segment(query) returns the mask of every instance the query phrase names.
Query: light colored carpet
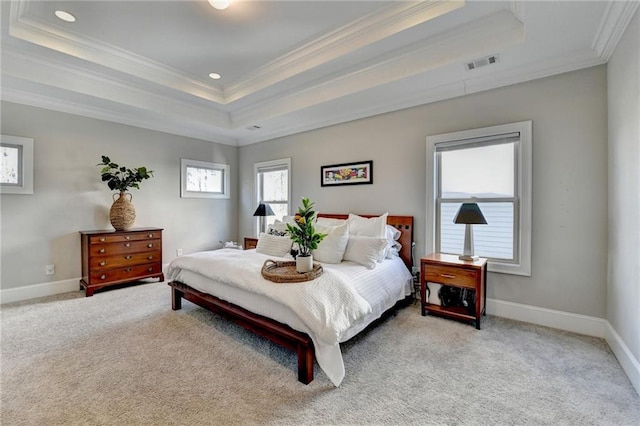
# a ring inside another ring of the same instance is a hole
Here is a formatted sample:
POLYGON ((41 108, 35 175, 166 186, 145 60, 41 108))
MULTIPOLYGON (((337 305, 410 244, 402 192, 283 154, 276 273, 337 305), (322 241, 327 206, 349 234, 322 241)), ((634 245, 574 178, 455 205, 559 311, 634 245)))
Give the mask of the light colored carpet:
POLYGON ((81 292, 2 306, 1 319, 1 421, 2 425, 221 424, 375 424, 514 425, 640 425, 640 399, 603 340, 488 316, 480 332, 471 326, 440 318, 420 316, 418 305, 408 307, 343 346, 347 378, 336 389, 318 367, 314 381, 306 386, 296 381, 296 356, 186 301, 181 311, 170 310, 170 290, 165 283, 153 283, 98 293, 86 299, 81 292))

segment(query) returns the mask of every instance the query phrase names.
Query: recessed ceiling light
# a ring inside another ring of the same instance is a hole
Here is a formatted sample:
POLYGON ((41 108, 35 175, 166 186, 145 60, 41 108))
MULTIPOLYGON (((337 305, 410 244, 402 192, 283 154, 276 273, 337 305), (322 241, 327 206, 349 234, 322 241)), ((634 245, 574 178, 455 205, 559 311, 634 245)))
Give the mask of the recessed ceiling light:
POLYGON ((212 72, 212 73, 209 74, 209 77, 215 80, 221 79, 221 75, 217 73, 212 72))
POLYGON ((232 0, 208 0, 209 4, 216 9, 220 10, 224 10, 225 9, 230 5, 231 1, 232 0))
POLYGON ((68 12, 61 10, 57 10, 56 12, 55 10, 55 15, 60 19, 67 22, 75 22, 76 20, 75 16, 68 12))

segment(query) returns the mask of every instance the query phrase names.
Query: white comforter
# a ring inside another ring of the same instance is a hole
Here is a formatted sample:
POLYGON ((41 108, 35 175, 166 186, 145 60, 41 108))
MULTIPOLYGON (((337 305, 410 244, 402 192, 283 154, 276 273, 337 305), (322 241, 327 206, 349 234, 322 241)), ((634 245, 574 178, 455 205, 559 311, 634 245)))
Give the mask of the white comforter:
POLYGON ((316 360, 337 387, 344 377, 344 368, 339 347, 339 343, 347 331, 365 320, 372 311, 370 304, 361 296, 343 273, 337 270, 326 268, 321 276, 312 281, 288 284, 276 283, 264 279, 260 272, 265 260, 272 257, 249 251, 225 249, 207 252, 202 252, 176 258, 168 267, 167 276, 169 280, 179 279, 180 271, 185 270, 192 271, 211 279, 255 293, 263 295, 290 308, 305 324, 316 348, 316 360), (337 358, 341 368, 335 368, 337 358))

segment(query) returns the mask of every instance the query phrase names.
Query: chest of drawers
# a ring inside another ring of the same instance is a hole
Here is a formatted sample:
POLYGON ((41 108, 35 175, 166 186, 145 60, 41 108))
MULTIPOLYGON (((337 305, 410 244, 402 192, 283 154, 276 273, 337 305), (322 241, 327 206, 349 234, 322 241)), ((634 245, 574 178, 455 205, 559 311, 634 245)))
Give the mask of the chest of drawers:
POLYGON ((159 278, 161 282, 164 278, 162 271, 162 228, 138 228, 127 231, 80 231, 81 237, 82 265, 82 277, 80 281, 81 288, 85 288, 87 297, 92 296, 94 291, 111 285, 115 285, 147 278, 159 278))

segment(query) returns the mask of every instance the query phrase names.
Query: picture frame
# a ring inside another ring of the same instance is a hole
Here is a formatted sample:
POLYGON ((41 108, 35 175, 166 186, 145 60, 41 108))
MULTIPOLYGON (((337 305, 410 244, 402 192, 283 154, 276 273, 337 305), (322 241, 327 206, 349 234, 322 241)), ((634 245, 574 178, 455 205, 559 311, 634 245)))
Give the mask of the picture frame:
POLYGON ((373 161, 369 160, 367 161, 362 161, 345 163, 323 166, 321 166, 321 187, 333 186, 371 184, 373 183, 373 161))

